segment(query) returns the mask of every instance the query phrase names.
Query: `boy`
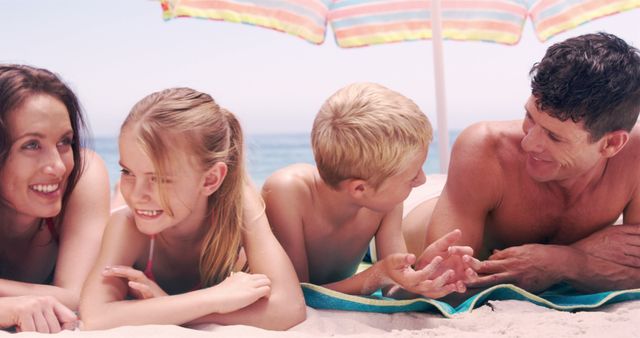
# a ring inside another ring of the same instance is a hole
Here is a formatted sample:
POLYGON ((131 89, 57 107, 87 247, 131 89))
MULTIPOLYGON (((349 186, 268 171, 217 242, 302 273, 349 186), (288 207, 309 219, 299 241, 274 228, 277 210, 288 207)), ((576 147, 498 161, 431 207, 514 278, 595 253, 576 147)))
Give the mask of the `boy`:
POLYGON ((412 101, 398 93, 376 84, 359 82, 339 90, 326 101, 315 119, 312 131, 312 145, 317 167, 306 164, 295 164, 277 171, 264 183, 263 190, 267 215, 276 236, 292 260, 300 281, 314 283, 348 294, 370 294, 380 288, 397 297, 409 292, 437 299, 454 291, 464 292, 466 288, 462 280, 474 275, 474 271, 465 267, 473 251, 468 247, 450 247, 460 236, 460 231, 453 231, 426 249, 417 266, 426 266, 417 272, 411 266, 417 261, 415 256, 407 253, 401 230, 402 204, 412 189, 424 183, 426 179, 422 168, 432 136, 432 128, 427 118, 412 101), (364 271, 354 275, 374 236, 379 261, 364 271))

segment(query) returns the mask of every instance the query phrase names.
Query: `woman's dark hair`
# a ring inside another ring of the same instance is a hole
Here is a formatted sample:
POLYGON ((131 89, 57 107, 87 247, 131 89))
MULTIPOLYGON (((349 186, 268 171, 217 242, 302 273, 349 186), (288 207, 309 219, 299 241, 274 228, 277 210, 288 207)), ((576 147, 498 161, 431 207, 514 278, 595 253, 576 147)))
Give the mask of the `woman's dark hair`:
POLYGON ((590 134, 592 143, 598 140, 607 133, 618 130, 630 131, 637 121, 640 110, 640 51, 612 34, 598 33, 579 36, 553 45, 549 48, 541 61, 533 66, 530 72, 532 93, 536 100, 537 108, 562 121, 570 119, 575 122, 583 121, 586 129, 590 134))
POLYGON ((64 104, 68 112, 73 134, 72 150, 73 154, 74 167, 69 176, 67 186, 62 199, 62 211, 58 218, 62 218, 70 193, 74 188, 83 170, 83 162, 81 151, 88 133, 86 125, 78 99, 71 89, 55 74, 47 70, 24 65, 0 64, 0 171, 4 166, 12 146, 9 126, 7 120, 9 113, 17 109, 30 98, 37 95, 47 95, 59 100, 64 104))

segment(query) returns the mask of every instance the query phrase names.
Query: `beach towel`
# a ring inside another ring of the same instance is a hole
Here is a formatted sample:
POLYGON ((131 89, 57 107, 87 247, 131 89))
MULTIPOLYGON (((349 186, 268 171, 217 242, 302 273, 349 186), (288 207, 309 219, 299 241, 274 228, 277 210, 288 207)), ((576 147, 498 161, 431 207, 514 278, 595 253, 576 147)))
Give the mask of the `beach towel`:
POLYGON ((640 299, 640 289, 635 289, 603 292, 590 294, 579 293, 566 284, 560 284, 539 295, 533 294, 512 284, 504 284, 493 286, 474 295, 455 307, 445 302, 426 298, 420 298, 408 300, 400 300, 384 297, 379 293, 368 296, 357 296, 345 294, 316 285, 307 283, 301 283, 302 288, 307 305, 317 309, 326 309, 352 311, 386 313, 409 312, 428 312, 439 313, 446 317, 451 317, 460 313, 467 313, 491 300, 520 300, 530 302, 537 305, 563 311, 576 311, 594 309, 607 304, 640 299))

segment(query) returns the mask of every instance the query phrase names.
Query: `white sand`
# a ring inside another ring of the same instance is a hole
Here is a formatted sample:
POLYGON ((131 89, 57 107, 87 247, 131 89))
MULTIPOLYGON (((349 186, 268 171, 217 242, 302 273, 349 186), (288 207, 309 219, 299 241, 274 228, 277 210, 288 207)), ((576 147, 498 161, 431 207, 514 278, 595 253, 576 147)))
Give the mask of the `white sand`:
MULTIPOLYGON (((269 331, 242 325, 224 326, 212 325, 200 326, 197 330, 170 325, 131 326, 101 331, 65 331, 56 335, 58 337, 220 337, 299 337, 303 338, 320 337, 374 337, 378 336, 391 337, 486 337, 640 337, 640 301, 633 301, 606 306, 596 311, 571 313, 552 310, 526 302, 514 301, 492 301, 470 313, 447 319, 435 314, 413 313, 384 314, 318 310, 307 308, 307 320, 286 332, 269 331)), ((46 337, 47 335, 28 333, 19 333, 15 337, 35 336, 46 337)), ((8 337, 12 334, 0 331, 0 336, 8 337)))
MULTIPOLYGON (((604 306, 595 311, 589 311, 572 313, 553 310, 522 301, 512 300, 508 301, 492 301, 470 313, 458 315, 449 320, 437 314, 411 313, 383 314, 307 309, 307 320, 286 332, 269 331, 242 325, 225 326, 213 325, 205 325, 192 329, 171 325, 132 326, 100 331, 65 331, 54 336, 59 337, 235 337, 258 337, 262 338, 277 337, 374 337, 378 336, 391 337, 578 337, 640 337, 640 301, 633 301, 604 306)), ((417 189, 408 199, 406 205, 407 211, 424 200, 438 195, 444 183, 445 176, 429 176, 428 183, 417 189)), ((45 337, 41 334, 21 333, 15 337, 36 336, 45 337)), ((7 337, 12 334, 0 331, 0 336, 7 337)))

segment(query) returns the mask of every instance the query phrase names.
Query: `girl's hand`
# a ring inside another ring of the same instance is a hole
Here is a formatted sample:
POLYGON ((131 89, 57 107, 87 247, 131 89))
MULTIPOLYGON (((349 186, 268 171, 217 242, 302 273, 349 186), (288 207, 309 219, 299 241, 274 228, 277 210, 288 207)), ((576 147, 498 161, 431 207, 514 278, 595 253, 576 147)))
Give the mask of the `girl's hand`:
POLYGON ((268 298, 271 292, 271 281, 266 275, 260 274, 250 274, 242 272, 235 272, 220 283, 208 289, 215 293, 215 304, 216 312, 221 313, 227 313, 239 310, 251 304, 264 297, 268 298))
POLYGON ((6 297, 0 298, 0 328, 16 327, 16 331, 20 332, 25 331, 34 331, 42 333, 55 333, 59 332, 63 329, 75 329, 77 326, 78 319, 75 313, 61 303, 56 298, 49 296, 21 296, 17 297, 6 297))
POLYGON ((167 296, 167 293, 158 286, 155 282, 151 280, 141 271, 128 266, 116 265, 118 266, 109 266, 104 269, 102 273, 104 277, 114 277, 123 278, 128 280, 129 293, 137 299, 144 299, 167 296))

